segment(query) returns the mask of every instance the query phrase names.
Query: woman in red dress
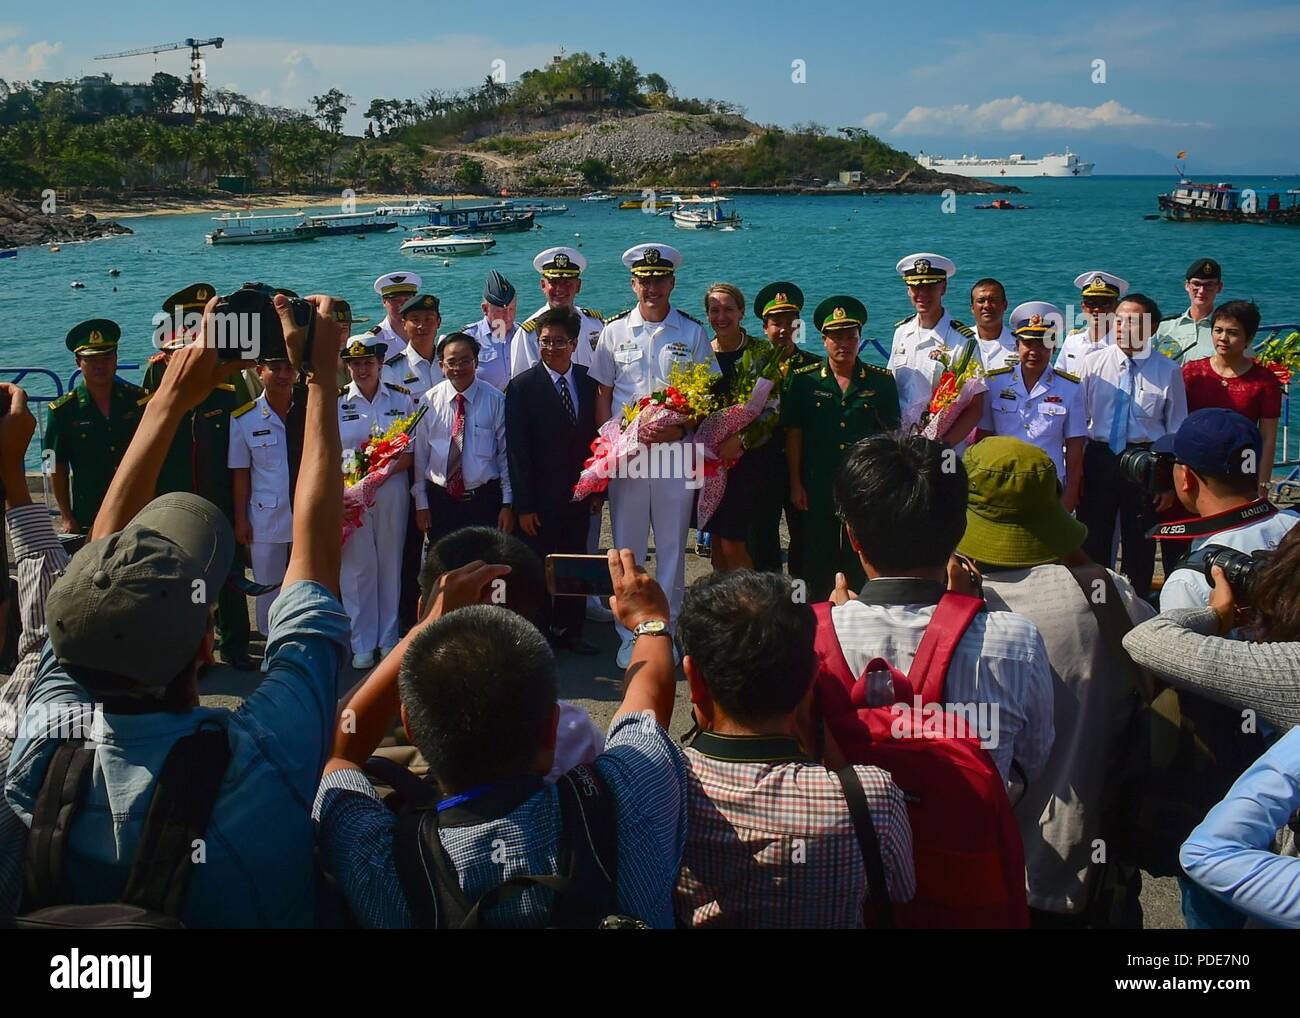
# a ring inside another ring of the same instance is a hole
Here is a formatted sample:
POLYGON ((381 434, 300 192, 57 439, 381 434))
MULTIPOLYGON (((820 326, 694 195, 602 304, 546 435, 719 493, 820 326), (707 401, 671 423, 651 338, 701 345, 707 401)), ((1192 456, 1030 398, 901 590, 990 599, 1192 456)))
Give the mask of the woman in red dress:
POLYGON ((1216 352, 1210 357, 1186 363, 1182 366, 1189 412, 1206 407, 1230 408, 1256 422, 1263 438, 1263 452, 1258 472, 1262 494, 1267 494, 1267 483, 1272 474, 1282 401, 1282 384, 1271 371, 1260 366, 1247 352, 1256 335, 1260 320, 1260 312, 1254 303, 1246 301, 1229 301, 1216 308, 1211 317, 1212 341, 1216 352))

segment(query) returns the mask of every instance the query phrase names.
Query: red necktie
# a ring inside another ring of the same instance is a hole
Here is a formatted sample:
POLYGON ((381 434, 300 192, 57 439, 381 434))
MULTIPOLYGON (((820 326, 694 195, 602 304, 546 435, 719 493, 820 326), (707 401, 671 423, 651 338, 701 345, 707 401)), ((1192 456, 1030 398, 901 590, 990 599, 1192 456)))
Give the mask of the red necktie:
POLYGON ((464 444, 465 416, 465 397, 458 392, 454 398, 456 409, 447 459, 446 487, 451 498, 459 500, 464 496, 464 478, 461 464, 464 444))

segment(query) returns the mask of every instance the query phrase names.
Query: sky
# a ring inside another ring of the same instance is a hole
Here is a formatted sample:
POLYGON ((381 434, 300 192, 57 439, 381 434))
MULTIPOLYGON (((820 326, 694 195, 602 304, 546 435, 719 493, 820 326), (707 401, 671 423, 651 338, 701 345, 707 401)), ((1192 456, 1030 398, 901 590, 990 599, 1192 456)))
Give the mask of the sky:
POLYGON ((376 9, 340 0, 227 0, 223 4, 59 2, 57 20, 39 17, 39 6, 0 5, 0 79, 66 78, 108 71, 119 81, 147 80, 157 69, 185 77, 189 51, 98 61, 96 55, 198 37, 224 36, 224 48, 205 50, 209 85, 232 87, 265 103, 306 109, 311 96, 335 86, 357 99, 345 129, 359 133, 370 98, 418 98, 425 90, 474 86, 499 67, 510 81, 561 51, 629 55, 643 72, 660 72, 680 95, 730 100, 760 123, 866 127, 891 145, 912 153, 1040 156, 1069 146, 1105 173, 1172 173, 1175 153, 1186 149, 1189 173, 1300 173, 1300 88, 1293 68, 1300 37, 1300 5, 1246 1, 1230 6, 1198 0, 1152 5, 1107 1, 1013 0, 996 5, 942 2, 906 5, 821 0, 814 6, 764 0, 644 4, 497 0, 492 5, 408 2, 376 9))

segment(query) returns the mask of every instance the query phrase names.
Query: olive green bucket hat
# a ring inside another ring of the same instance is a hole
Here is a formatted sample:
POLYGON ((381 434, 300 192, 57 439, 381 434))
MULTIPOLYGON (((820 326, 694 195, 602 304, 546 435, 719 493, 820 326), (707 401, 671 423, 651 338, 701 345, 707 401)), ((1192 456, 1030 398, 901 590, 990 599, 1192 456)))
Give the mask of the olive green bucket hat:
POLYGON ((967 449, 963 461, 970 481, 966 531, 957 550, 979 562, 1006 567, 1026 567, 1051 562, 1080 548, 1087 534, 1087 527, 1068 513, 1061 505, 1056 470, 1050 457, 1040 448, 1010 437, 1001 436, 986 438, 967 449))

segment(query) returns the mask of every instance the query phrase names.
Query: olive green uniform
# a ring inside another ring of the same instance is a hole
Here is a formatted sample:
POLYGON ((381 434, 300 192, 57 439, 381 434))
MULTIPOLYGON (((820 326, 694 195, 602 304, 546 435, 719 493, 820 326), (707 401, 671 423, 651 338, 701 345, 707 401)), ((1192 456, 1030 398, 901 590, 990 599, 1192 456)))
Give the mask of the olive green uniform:
POLYGON ((53 451, 57 463, 70 469, 70 497, 72 514, 81 532, 88 532, 107 492, 111 480, 129 445, 141 418, 144 393, 138 386, 115 378, 112 384, 108 416, 101 414, 84 383, 80 383, 70 392, 50 404, 43 448, 53 451))
POLYGON ((885 369, 859 362, 849 386, 842 392, 827 363, 823 362, 819 369, 795 374, 782 400, 782 425, 802 431, 802 482, 807 494, 809 507, 803 516, 803 561, 800 576, 806 583, 808 601, 826 600, 834 587, 835 572, 844 572, 853 590, 866 581, 857 555, 853 552, 834 509, 833 483, 848 448, 866 437, 898 428, 900 419, 898 390, 892 374, 885 369))

